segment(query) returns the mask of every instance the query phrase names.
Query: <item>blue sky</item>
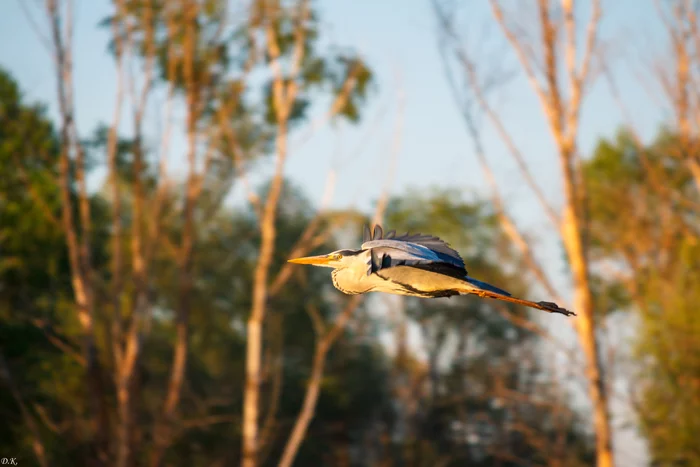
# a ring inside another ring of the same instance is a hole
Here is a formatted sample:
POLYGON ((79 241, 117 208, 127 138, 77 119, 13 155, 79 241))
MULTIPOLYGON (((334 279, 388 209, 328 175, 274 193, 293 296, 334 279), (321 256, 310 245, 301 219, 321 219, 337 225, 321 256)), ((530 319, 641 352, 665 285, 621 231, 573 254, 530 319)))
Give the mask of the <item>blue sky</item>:
MULTIPOLYGON (((342 132, 324 128, 290 156, 287 174, 303 186, 313 201, 321 198, 327 173, 339 151, 349 161, 343 164, 333 203, 336 207, 354 204, 367 210, 383 187, 397 113, 397 88, 402 89, 405 97, 399 161, 391 191, 398 194, 408 187, 454 186, 477 192, 484 188, 462 121, 445 80, 436 42, 435 27, 428 0, 351 0, 320 2, 326 37, 333 43, 352 46, 365 56, 377 75, 377 86, 363 123, 356 127, 341 124, 342 132), (360 155, 352 152, 358 145, 365 148, 360 155)), ((79 129, 86 134, 98 121, 109 122, 113 109, 114 67, 105 52, 107 32, 96 27, 97 22, 109 12, 110 6, 106 0, 78 0, 76 4, 75 77, 79 129)), ((10 69, 21 84, 28 99, 48 103, 53 116, 55 112, 55 83, 48 54, 29 25, 18 0, 9 0, 0 4, 0 39, 5 46, 0 51, 0 65, 10 69)), ((537 100, 523 79, 516 79, 503 93, 498 102, 506 124, 531 166, 537 169, 544 190, 554 201, 560 197, 559 170, 552 142, 537 100)), ((602 38, 611 40, 613 53, 639 55, 639 39, 662 34, 653 18, 652 2, 625 0, 607 3, 602 38)), ((522 185, 516 169, 494 133, 486 129, 485 143, 505 195, 518 216, 537 226, 530 193, 522 185)), ((590 150, 600 136, 613 134, 621 120, 617 106, 612 101, 603 82, 599 81, 586 102, 582 119, 580 143, 585 153, 590 150)), ((644 89, 635 84, 626 85, 631 73, 622 66, 617 66, 617 78, 642 134, 653 133, 661 114, 644 89)), ((480 37, 470 29, 478 30, 490 14, 486 1, 472 2, 464 26, 467 37, 480 37)), ((44 32, 46 24, 35 2, 26 2, 26 9, 44 32)), ((501 58, 508 68, 517 69, 517 61, 506 53, 501 58)), ((498 29, 492 26, 490 36, 499 37, 498 29)))
MULTIPOLYGON (((485 186, 462 121, 443 73, 429 0, 327 0, 319 2, 327 41, 353 47, 364 56, 376 73, 377 87, 362 123, 358 126, 340 125, 340 130, 324 127, 300 148, 292 148, 286 174, 304 189, 310 200, 320 201, 331 165, 341 160, 332 206, 341 207, 353 206, 369 211, 385 185, 397 114, 399 89, 404 97, 400 151, 390 192, 398 195, 406 190, 448 186, 462 188, 466 194, 483 192, 485 186), (354 150, 359 146, 365 149, 359 153, 354 150)), ((641 72, 650 84, 654 81, 642 68, 643 62, 659 54, 664 37, 651 0, 605 0, 601 36, 626 103, 640 134, 650 139, 666 115, 656 99, 637 80, 641 72)), ((75 73, 78 127, 85 135, 99 122, 108 122, 112 114, 115 84, 113 63, 105 53, 107 31, 97 29, 96 23, 110 12, 110 3, 104 0, 76 0, 75 73)), ((0 4, 0 65, 14 73, 29 100, 47 103, 52 116, 56 114, 54 77, 51 61, 20 5, 24 0, 7 0, 0 4)), ((539 181, 544 193, 556 204, 562 199, 558 160, 538 102, 525 80, 519 77, 499 96, 497 108, 539 181)), ((548 234, 549 226, 494 131, 485 128, 484 137, 487 151, 509 207, 520 223, 540 240, 540 258, 554 274, 561 269, 555 236, 548 234)), ((584 104, 579 144, 586 154, 601 136, 612 136, 623 119, 603 80, 599 80, 584 104)), ((480 39, 480 27, 491 17, 487 1, 465 0, 464 32, 473 41, 480 39)), ((508 48, 500 47, 488 60, 500 60, 511 69, 520 69, 508 48)), ((48 30, 37 2, 24 2, 40 31, 48 30)), ((261 182, 270 171, 263 166, 253 180, 261 182)), ((500 31, 492 24, 489 37, 500 41, 500 31)), ((183 151, 175 138, 174 152, 183 151)), ((631 441, 626 443, 629 452, 636 449, 631 441)), ((564 278, 559 285, 567 287, 564 278)), ((623 464, 636 465, 636 460, 623 464)))

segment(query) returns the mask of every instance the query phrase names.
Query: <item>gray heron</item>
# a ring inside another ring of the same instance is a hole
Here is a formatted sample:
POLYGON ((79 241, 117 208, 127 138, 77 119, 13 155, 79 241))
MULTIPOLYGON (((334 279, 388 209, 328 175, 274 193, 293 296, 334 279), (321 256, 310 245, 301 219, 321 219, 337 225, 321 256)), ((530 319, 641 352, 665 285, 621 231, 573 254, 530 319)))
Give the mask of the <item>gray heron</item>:
POLYGON ((376 225, 373 232, 365 225, 363 242, 359 250, 343 249, 323 255, 290 259, 289 262, 333 268, 332 281, 335 288, 348 295, 379 292, 427 298, 447 297, 471 294, 518 304, 552 313, 558 313, 568 316, 576 314, 551 302, 535 302, 514 297, 506 291, 468 276, 464 262, 460 255, 445 242, 434 236, 418 234, 396 236, 395 231, 390 231, 384 236, 382 226, 376 225))

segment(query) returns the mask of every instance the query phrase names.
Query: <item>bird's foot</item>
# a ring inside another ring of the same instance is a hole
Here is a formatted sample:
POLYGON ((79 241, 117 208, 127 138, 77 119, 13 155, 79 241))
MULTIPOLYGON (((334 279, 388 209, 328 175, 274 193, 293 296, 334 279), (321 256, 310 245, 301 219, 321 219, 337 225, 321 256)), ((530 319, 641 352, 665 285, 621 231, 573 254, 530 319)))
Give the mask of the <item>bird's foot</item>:
POLYGON ((544 308, 549 312, 562 314, 566 316, 576 316, 576 313, 573 312, 561 307, 556 304, 552 302, 541 301, 537 303, 544 308))

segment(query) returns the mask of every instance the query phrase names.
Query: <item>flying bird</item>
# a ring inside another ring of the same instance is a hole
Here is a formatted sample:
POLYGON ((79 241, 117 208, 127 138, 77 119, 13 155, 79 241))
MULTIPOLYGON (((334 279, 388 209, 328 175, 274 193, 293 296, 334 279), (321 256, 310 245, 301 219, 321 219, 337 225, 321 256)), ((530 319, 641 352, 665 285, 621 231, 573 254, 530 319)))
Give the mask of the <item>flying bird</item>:
POLYGON ((444 241, 434 236, 418 234, 396 236, 395 231, 390 231, 384 236, 382 226, 376 225, 373 232, 365 225, 363 242, 359 250, 343 249, 323 255, 290 259, 288 262, 334 268, 331 275, 334 287, 348 295, 379 292, 427 298, 447 297, 470 294, 518 304, 545 311, 571 316, 576 314, 551 302, 535 302, 514 297, 508 292, 469 276, 462 257, 444 241))

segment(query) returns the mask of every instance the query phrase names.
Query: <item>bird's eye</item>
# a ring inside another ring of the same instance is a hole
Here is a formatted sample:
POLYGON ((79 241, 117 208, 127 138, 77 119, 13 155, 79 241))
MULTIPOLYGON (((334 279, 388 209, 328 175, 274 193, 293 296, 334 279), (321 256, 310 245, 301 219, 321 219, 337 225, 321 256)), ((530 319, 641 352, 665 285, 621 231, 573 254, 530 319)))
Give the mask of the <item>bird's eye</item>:
POLYGON ((342 257, 342 255, 338 253, 333 253, 335 254, 330 255, 333 260, 340 260, 342 257))

